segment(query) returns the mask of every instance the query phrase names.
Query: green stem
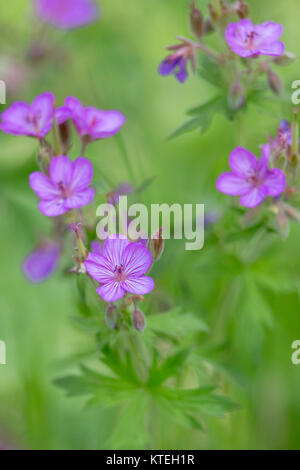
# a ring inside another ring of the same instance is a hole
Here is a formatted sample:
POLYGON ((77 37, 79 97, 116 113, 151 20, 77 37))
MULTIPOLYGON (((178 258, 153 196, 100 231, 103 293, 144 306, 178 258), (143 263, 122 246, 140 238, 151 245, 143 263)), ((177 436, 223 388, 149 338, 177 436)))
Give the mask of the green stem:
POLYGON ((236 145, 238 146, 242 146, 243 144, 243 117, 244 117, 241 111, 240 111, 238 112, 237 112, 235 117, 236 131, 236 145))
POLYGON ((122 136, 121 133, 118 133, 115 137, 116 141, 125 164, 129 175, 133 183, 136 181, 135 177, 131 163, 125 144, 122 136))
POLYGON ((55 115, 54 113, 53 120, 53 131, 54 143, 56 154, 57 155, 61 155, 62 152, 60 138, 59 133, 58 126, 55 115))

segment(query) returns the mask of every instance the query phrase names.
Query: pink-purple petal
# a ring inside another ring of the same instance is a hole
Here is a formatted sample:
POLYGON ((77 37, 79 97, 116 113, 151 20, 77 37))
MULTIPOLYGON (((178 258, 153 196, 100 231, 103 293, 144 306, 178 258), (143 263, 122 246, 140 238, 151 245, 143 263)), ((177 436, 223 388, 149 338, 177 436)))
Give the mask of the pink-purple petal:
POLYGON ((91 0, 35 0, 35 5, 36 13, 41 19, 59 29, 66 30, 84 26, 96 20, 99 15, 99 10, 96 4, 91 0))
POLYGON ((233 172, 238 176, 244 178, 248 176, 252 173, 257 169, 257 160, 255 156, 250 152, 246 149, 241 147, 236 147, 231 153, 229 159, 229 165, 233 172))
POLYGON ((276 41, 276 42, 267 45, 267 44, 260 47, 260 53, 263 55, 274 56, 274 57, 282 55, 285 49, 285 47, 284 43, 280 41, 276 41))
POLYGON ((115 281, 111 281, 109 282, 104 284, 99 287, 96 291, 106 302, 112 302, 116 301, 120 299, 124 296, 126 292, 121 283, 115 281))
POLYGON ((36 136, 37 134, 36 130, 31 122, 28 121, 27 116, 29 115, 31 107, 28 103, 19 101, 14 103, 6 110, 1 114, 1 122, 0 127, 3 132, 14 135, 25 135, 36 136))
POLYGON ((32 104, 31 111, 36 118, 37 126, 39 130, 39 136, 43 137, 48 134, 52 127, 53 123, 53 117, 55 106, 55 98, 52 92, 46 92, 36 97, 32 104))
POLYGON ((251 208, 255 207, 261 203, 265 198, 268 195, 266 189, 262 186, 258 187, 255 187, 250 190, 247 194, 243 195, 240 199, 240 204, 246 207, 251 208))
POLYGON ((58 189, 53 184, 47 176, 40 172, 33 172, 29 177, 29 183, 34 192, 42 199, 49 200, 54 199, 52 198, 57 198, 59 194, 58 189))
POLYGON ((93 167, 90 161, 83 157, 79 157, 73 162, 72 179, 71 188, 77 192, 86 188, 90 183, 92 179, 93 175, 93 167))
POLYGON ((125 290, 130 293, 139 295, 143 295, 147 294, 152 291, 154 287, 154 283, 153 279, 147 276, 143 276, 139 277, 132 277, 123 282, 122 285, 125 290))
POLYGON ((112 136, 117 133, 124 124, 126 120, 125 116, 121 112, 113 110, 106 111, 97 109, 92 107, 86 107, 84 113, 84 118, 89 125, 90 129, 89 134, 91 138, 96 139, 104 138, 112 136))
POLYGON ((52 243, 47 243, 37 248, 31 253, 27 256, 23 263, 22 267, 24 274, 30 281, 34 283, 38 283, 42 282, 48 278, 54 271, 57 267, 60 255, 60 245, 54 242, 52 243))
POLYGON ((51 180, 57 184, 63 183, 64 185, 69 186, 71 182, 72 178, 73 167, 72 162, 67 156, 57 156, 52 159, 50 165, 49 171, 51 180))
POLYGON ((106 239, 103 246, 103 255, 111 262, 114 267, 122 264, 123 253, 125 249, 130 243, 127 237, 120 235, 113 235, 106 239))
POLYGON ((275 197, 279 195, 285 190, 286 186, 286 178, 284 172, 279 169, 272 169, 274 170, 270 170, 264 180, 264 187, 267 192, 268 195, 275 197))
POLYGON ((68 210, 65 206, 65 200, 61 198, 56 198, 58 199, 47 200, 43 200, 39 202, 38 207, 41 213, 46 216, 51 217, 53 217, 61 215, 67 212, 68 210))
POLYGON ((125 249, 122 256, 121 264, 123 265, 126 275, 134 276, 138 277, 146 273, 149 269, 152 263, 152 257, 150 251, 144 246, 140 243, 130 243, 125 249))
POLYGON ((247 193, 251 188, 250 184, 244 179, 230 172, 227 172, 220 175, 217 180, 216 187, 220 192, 234 196, 239 196, 247 193))
POLYGON ((69 197, 65 199, 65 207, 68 209, 72 209, 82 207, 89 204, 93 199, 95 195, 95 190, 92 188, 87 188, 87 189, 76 192, 75 192, 69 197))
POLYGON ((85 262, 85 266, 90 276, 100 283, 104 283, 109 282, 113 279, 114 275, 114 268, 110 262, 105 257, 100 254, 96 253, 90 253, 87 258, 85 262))

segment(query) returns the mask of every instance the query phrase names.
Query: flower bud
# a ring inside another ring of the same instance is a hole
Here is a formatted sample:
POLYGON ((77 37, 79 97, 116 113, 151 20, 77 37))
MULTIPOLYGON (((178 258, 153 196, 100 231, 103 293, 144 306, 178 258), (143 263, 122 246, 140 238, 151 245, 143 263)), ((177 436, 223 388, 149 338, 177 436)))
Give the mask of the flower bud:
POLYGON ((62 151, 64 155, 67 155, 69 152, 71 145, 70 125, 68 121, 67 121, 63 123, 62 123, 58 126, 59 130, 60 139, 62 146, 62 151))
POLYGON ((157 261, 159 259, 163 252, 164 248, 164 242, 162 236, 162 227, 161 227, 158 232, 149 239, 147 243, 147 247, 151 253, 153 261, 157 261))
POLYGON ((291 206, 287 204, 284 205, 285 214, 291 219, 295 221, 300 222, 300 212, 296 210, 296 209, 291 206))
POLYGON ((117 321, 117 308, 115 305, 111 304, 108 305, 105 315, 105 320, 108 327, 108 328, 113 329, 117 328, 116 327, 117 321))
POLYGON ((291 52, 285 51, 281 56, 275 57, 273 58, 273 62, 277 65, 281 66, 285 66, 289 65, 295 61, 297 57, 296 55, 291 52))
POLYGON ((249 13, 249 6, 243 1, 245 0, 238 0, 236 11, 240 19, 243 19, 248 17, 249 13))
POLYGON ((276 217, 276 221, 277 231, 281 239, 286 239, 289 233, 290 224, 289 223, 288 219, 283 211, 280 210, 276 217))
POLYGON ((135 309, 132 316, 132 323, 134 327, 137 331, 142 332, 145 330, 146 324, 146 320, 144 315, 142 311, 137 309, 135 309))
POLYGON ((193 2, 190 7, 190 22, 191 30, 199 40, 203 35, 204 33, 204 29, 203 16, 200 10, 196 8, 195 3, 193 2))
POLYGON ((231 87, 229 91, 228 98, 228 105, 230 109, 235 111, 243 107, 245 103, 245 91, 240 79, 237 79, 236 81, 231 87))
POLYGON ((214 31, 214 27, 212 22, 210 18, 208 18, 204 21, 203 26, 203 32, 204 34, 208 34, 214 31))
POLYGON ((276 94, 280 94, 282 90, 282 83, 280 77, 270 68, 267 73, 268 83, 271 90, 276 94))

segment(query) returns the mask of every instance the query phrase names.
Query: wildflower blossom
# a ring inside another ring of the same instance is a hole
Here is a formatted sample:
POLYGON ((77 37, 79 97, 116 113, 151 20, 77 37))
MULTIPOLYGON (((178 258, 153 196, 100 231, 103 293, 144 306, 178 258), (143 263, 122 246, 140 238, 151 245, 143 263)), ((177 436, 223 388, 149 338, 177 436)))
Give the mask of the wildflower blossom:
POLYGON ((35 0, 35 7, 36 13, 41 19, 57 28, 65 30, 81 27, 86 25, 96 20, 99 15, 99 11, 95 3, 91 0, 35 0))
POLYGON ((60 244, 55 242, 44 242, 31 253, 27 256, 23 263, 23 271, 25 275, 31 282, 35 283, 39 283, 45 280, 54 272, 57 267, 60 255, 60 244))
POLYGON ((148 249, 140 243, 131 242, 125 236, 114 236, 109 238, 104 242, 102 254, 90 253, 85 262, 86 269, 90 276, 102 285, 96 291, 105 301, 110 302, 115 301, 122 298, 127 292, 140 295, 146 294, 153 290, 154 286, 154 281, 149 277, 144 275, 149 269, 152 262, 152 258, 148 249))
POLYGON ((248 19, 243 19, 236 23, 230 23, 227 27, 225 33, 226 40, 233 52, 234 52, 242 57, 253 57, 261 55, 276 56, 283 54, 285 48, 284 43, 278 40, 282 34, 283 28, 281 24, 278 24, 271 21, 267 21, 261 24, 255 25, 248 19))
POLYGON ((190 59, 192 67, 192 70, 195 71, 196 63, 196 59, 197 49, 195 44, 187 39, 179 37, 182 43, 167 47, 167 50, 173 51, 173 53, 167 56, 162 62, 159 67, 158 71, 160 75, 164 76, 168 75, 173 74, 180 83, 185 82, 188 77, 187 68, 187 63, 190 59))
POLYGON ((88 187, 92 179, 93 173, 93 169, 91 163, 86 159, 82 157, 78 158, 73 162, 66 156, 57 156, 51 160, 49 170, 49 177, 40 172, 35 172, 31 174, 29 179, 30 185, 33 190, 41 200, 39 203, 39 209, 45 216, 56 216, 61 215, 74 208, 78 208, 86 205, 91 202, 95 194, 94 189, 88 187))
POLYGON ((70 113, 68 108, 62 107, 55 109, 55 96, 50 92, 46 92, 36 97, 31 105, 28 103, 19 101, 14 103, 5 111, 1 115, 0 129, 6 133, 16 135, 23 135, 40 138, 45 137, 50 131, 53 125, 53 119, 55 114, 56 119, 59 124, 68 119, 70 113))
POLYGON ((284 120, 282 120, 278 128, 277 134, 274 140, 271 136, 269 139, 271 147, 271 148, 274 152, 275 150, 286 151, 289 146, 291 147, 292 145, 292 129, 291 125, 288 121, 284 120))
POLYGON ((70 115, 73 121, 77 131, 81 138, 87 137, 89 141, 110 137, 116 134, 124 124, 126 120, 125 116, 120 111, 112 110, 102 110, 92 107, 83 107, 82 103, 75 97, 70 96, 65 99, 65 107, 69 108, 70 115))
POLYGON ((220 175, 217 181, 217 189, 221 192, 234 196, 240 196, 240 204, 250 208, 258 205, 268 196, 278 196, 283 192, 286 186, 286 180, 285 175, 281 170, 276 168, 271 170, 268 169, 269 149, 268 145, 263 148, 263 155, 258 161, 253 154, 244 148, 238 147, 232 152, 229 158, 229 162, 232 172, 227 172, 220 175))

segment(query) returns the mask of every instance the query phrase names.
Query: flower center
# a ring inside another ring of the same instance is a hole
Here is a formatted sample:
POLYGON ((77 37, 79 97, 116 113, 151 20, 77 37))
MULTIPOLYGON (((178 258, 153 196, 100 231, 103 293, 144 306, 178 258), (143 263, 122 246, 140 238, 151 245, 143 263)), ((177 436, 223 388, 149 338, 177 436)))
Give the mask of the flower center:
POLYGON ((64 199, 65 199, 71 196, 71 192, 70 191, 61 180, 58 184, 59 189, 61 193, 61 197, 64 199))
POLYGON ((122 264, 120 265, 116 265, 114 271, 115 275, 115 279, 119 282, 125 281, 126 277, 124 270, 124 266, 122 264))
POLYGON ((246 36, 245 42, 248 49, 252 49, 254 46, 254 41, 257 34, 255 31, 251 31, 251 33, 248 33, 246 36))
POLYGON ((247 181, 253 185, 254 187, 258 187, 260 186, 262 182, 259 176, 259 174, 255 173, 253 173, 247 177, 247 181))

